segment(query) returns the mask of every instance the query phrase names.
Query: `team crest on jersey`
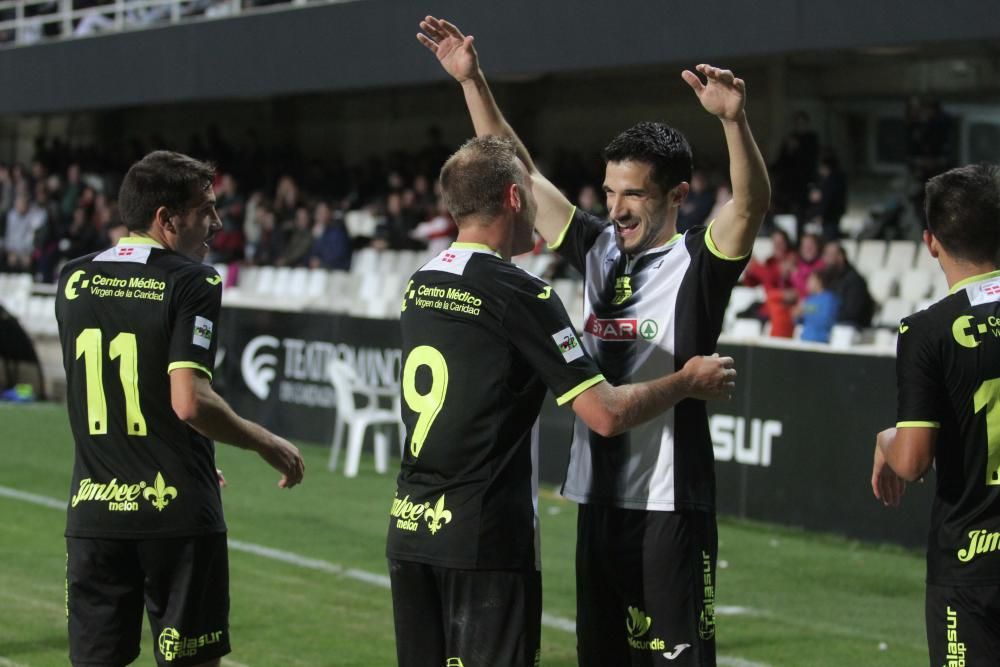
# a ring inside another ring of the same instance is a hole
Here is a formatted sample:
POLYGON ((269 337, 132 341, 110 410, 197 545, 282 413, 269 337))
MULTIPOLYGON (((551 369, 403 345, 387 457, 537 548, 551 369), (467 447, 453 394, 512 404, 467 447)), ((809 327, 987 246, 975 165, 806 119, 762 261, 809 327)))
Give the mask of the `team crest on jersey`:
POLYGON ((582 346, 571 327, 567 327, 552 335, 552 338, 558 347, 566 362, 569 363, 584 356, 582 346))
POLYGON ((615 288, 615 296, 613 302, 614 305, 619 305, 623 303, 631 297, 633 293, 631 283, 631 276, 621 276, 616 279, 615 288))

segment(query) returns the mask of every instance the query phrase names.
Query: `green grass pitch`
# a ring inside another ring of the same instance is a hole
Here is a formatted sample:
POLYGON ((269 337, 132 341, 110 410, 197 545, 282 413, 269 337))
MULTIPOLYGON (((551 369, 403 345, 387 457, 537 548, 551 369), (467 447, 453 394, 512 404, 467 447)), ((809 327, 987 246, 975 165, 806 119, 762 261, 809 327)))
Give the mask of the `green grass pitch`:
MULTIPOLYGON (((380 667, 396 664, 390 596, 385 584, 384 542, 394 476, 376 476, 368 459, 354 480, 326 472, 327 447, 303 446, 308 466, 304 485, 287 492, 276 487, 277 477, 256 455, 219 445, 218 462, 229 482, 224 498, 230 541, 233 652, 222 664, 231 667, 341 666, 380 667)), ((923 555, 755 523, 720 520, 720 567, 718 575, 718 643, 720 665, 734 667, 841 667, 849 665, 913 667, 927 664, 923 622, 923 555)), ((74 448, 63 407, 43 405, 0 406, 0 440, 4 465, 0 465, 0 667, 41 667, 68 664, 64 603, 64 511, 45 504, 45 498, 66 502, 74 448), (13 497, 11 490, 37 495, 34 501, 13 497)), ((541 497, 545 625, 543 629, 542 666, 567 667, 576 664, 574 635, 566 627, 575 615, 573 560, 576 507, 548 490, 541 497)), ((139 665, 153 665, 151 637, 145 636, 139 665)))

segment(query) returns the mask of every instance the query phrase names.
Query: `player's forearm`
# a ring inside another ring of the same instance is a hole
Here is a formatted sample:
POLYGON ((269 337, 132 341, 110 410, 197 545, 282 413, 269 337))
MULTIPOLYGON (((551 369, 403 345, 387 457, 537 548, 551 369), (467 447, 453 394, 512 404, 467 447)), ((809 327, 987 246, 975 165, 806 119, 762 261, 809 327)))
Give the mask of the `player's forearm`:
POLYGON ((600 425, 600 429, 590 426, 600 434, 609 437, 628 431, 666 411, 688 396, 690 387, 686 373, 681 371, 653 381, 624 385, 616 387, 609 386, 605 396, 604 404, 607 411, 600 425))
POLYGON ((484 136, 491 135, 509 138, 514 142, 518 156, 524 163, 530 173, 535 173, 536 169, 532 159, 524 144, 504 117, 494 98, 483 73, 480 69, 476 75, 463 81, 462 86, 465 99, 477 136, 484 136))
POLYGON ((262 426, 240 417, 210 386, 198 385, 194 409, 184 417, 185 422, 200 433, 213 440, 259 453, 273 445, 274 435, 262 426))
POLYGON ((900 429, 891 428, 879 433, 877 443, 882 452, 886 462, 899 477, 907 481, 912 482, 922 478, 930 468, 933 461, 933 444, 936 437, 936 429, 904 428, 900 429))
POLYGON ((746 221, 753 229, 754 237, 769 207, 771 194, 769 179, 766 165, 752 134, 745 113, 736 120, 722 122, 726 139, 730 163, 730 178, 732 189, 732 200, 736 215, 746 221))

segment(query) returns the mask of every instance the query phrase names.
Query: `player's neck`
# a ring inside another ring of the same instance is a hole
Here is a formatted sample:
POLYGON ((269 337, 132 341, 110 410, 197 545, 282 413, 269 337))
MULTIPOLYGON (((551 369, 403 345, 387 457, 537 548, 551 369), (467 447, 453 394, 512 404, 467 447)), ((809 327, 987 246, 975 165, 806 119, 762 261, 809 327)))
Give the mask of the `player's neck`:
POLYGON ((973 278, 997 271, 999 267, 994 262, 978 263, 968 262, 949 257, 946 253, 942 252, 939 256, 939 262, 944 273, 950 290, 956 285, 973 278))
POLYGON ((470 225, 470 226, 460 229, 456 239, 456 243, 480 245, 485 246, 498 254, 505 260, 509 260, 511 245, 510 240, 505 244, 494 226, 481 227, 476 225, 470 225))

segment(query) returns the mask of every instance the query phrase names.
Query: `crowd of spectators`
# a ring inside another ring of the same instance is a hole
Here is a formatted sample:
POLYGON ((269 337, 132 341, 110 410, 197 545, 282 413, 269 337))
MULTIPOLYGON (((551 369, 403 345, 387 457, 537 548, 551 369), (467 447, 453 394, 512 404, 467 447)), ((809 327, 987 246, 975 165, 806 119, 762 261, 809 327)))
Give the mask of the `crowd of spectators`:
POLYGON ((836 240, 823 241, 817 234, 805 233, 796 247, 784 230, 775 230, 772 234, 772 255, 764 260, 753 259, 744 274, 744 285, 764 287, 765 302, 754 303, 743 316, 756 318, 770 323, 770 335, 776 337, 792 337, 797 324, 803 325, 801 339, 817 342, 828 342, 834 324, 846 324, 861 329, 871 326, 875 305, 864 278, 849 261, 841 243, 836 240))
POLYGON ((22 11, 25 22, 17 27, 12 23, 18 13, 16 8, 0 9, 0 30, 0 45, 18 44, 23 45, 33 44, 43 40, 71 36, 87 36, 106 32, 151 27, 166 22, 204 16, 210 18, 226 16, 248 9, 279 4, 290 4, 291 0, 181 0, 176 9, 166 0, 159 4, 126 0, 121 4, 112 0, 72 0, 69 6, 74 14, 67 22, 62 14, 68 6, 58 0, 28 0, 23 3, 22 11))

